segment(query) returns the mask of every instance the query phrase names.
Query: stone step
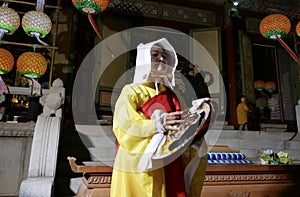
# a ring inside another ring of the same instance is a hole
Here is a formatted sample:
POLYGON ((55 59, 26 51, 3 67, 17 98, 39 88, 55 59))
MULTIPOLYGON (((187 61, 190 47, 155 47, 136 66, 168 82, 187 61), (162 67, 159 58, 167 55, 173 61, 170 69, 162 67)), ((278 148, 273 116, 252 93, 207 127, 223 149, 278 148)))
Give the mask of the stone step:
POLYGON ((266 123, 262 123, 258 125, 261 127, 259 128, 272 128, 283 129, 287 129, 287 124, 276 124, 266 123))
MULTIPOLYGON (((217 130, 211 129, 207 132, 206 136, 207 138, 214 139, 222 138, 227 139, 227 138, 232 139, 254 139, 263 138, 281 140, 288 140, 292 138, 295 134, 294 132, 276 132, 256 131, 249 131, 229 130, 217 130)), ((300 141, 300 136, 297 135, 293 140, 294 141, 300 141)))

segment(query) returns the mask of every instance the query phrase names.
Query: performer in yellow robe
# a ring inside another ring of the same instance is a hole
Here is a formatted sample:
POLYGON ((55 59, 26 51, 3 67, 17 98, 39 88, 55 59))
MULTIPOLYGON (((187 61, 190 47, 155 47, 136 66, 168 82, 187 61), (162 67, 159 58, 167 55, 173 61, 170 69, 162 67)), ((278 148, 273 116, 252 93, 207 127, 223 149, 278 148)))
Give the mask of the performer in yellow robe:
MULTIPOLYGON (((142 155, 156 133, 161 132, 160 130, 176 130, 173 125, 182 122, 178 117, 182 112, 174 112, 166 113, 160 121, 148 117, 142 112, 141 107, 150 99, 162 92, 169 91, 175 86, 175 79, 174 74, 177 64, 177 59, 176 52, 165 38, 146 44, 140 44, 138 47, 134 83, 124 86, 115 106, 113 125, 113 130, 119 144, 117 155, 114 164, 111 187, 111 197, 164 197, 195 196, 199 197, 204 179, 206 162, 206 158, 199 156, 199 152, 191 148, 187 149, 184 154, 166 166, 163 161, 154 161, 151 169, 142 171, 138 167, 142 155), (197 169, 193 177, 189 177, 190 184, 185 183, 183 176, 186 167, 191 159, 198 157, 197 169), (173 169, 171 173, 164 170, 171 166, 175 166, 173 169), (184 187, 189 184, 189 188, 184 187), (170 185, 174 185, 171 189, 170 185)), ((199 148, 201 143, 196 144, 199 148)))

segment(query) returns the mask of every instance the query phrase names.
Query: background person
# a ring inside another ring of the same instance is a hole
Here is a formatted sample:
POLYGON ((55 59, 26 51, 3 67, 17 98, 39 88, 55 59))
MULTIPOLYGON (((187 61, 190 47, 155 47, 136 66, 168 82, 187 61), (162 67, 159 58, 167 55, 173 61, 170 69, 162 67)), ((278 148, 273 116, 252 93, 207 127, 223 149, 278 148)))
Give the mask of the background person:
POLYGON ((243 95, 242 94, 239 98, 239 103, 236 110, 237 112, 237 120, 239 125, 239 129, 240 131, 245 130, 247 131, 248 129, 248 115, 249 109, 246 103, 246 97, 243 95))

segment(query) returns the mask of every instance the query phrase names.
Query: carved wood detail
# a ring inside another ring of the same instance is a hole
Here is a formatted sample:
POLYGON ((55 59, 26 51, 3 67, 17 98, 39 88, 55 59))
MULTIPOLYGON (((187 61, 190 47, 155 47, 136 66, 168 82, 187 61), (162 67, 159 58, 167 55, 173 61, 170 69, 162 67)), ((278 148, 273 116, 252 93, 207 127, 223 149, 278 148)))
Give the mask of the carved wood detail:
POLYGON ((231 175, 206 175, 205 178, 205 182, 227 182, 246 181, 269 181, 284 181, 289 179, 289 175, 285 174, 243 174, 237 175, 233 174, 231 175))
POLYGON ((248 191, 236 192, 238 191, 229 191, 228 193, 227 191, 227 196, 230 197, 250 197, 250 194, 252 194, 248 191))
POLYGON ((111 184, 111 179, 112 179, 111 175, 104 175, 102 176, 92 176, 87 179, 87 183, 90 184, 111 184))

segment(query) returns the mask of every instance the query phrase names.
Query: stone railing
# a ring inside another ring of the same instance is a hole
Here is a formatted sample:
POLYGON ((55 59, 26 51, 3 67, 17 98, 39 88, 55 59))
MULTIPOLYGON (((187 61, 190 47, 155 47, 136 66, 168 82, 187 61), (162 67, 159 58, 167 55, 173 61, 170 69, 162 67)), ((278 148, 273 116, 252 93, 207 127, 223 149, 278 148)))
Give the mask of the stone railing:
POLYGON ((50 89, 48 94, 40 98, 41 103, 43 106, 43 113, 39 115, 35 126, 28 171, 28 175, 26 179, 21 184, 19 196, 22 197, 47 197, 54 196, 54 192, 53 189, 57 163, 57 158, 59 141, 62 128, 62 107, 64 102, 65 92, 61 79, 56 79, 50 89))

